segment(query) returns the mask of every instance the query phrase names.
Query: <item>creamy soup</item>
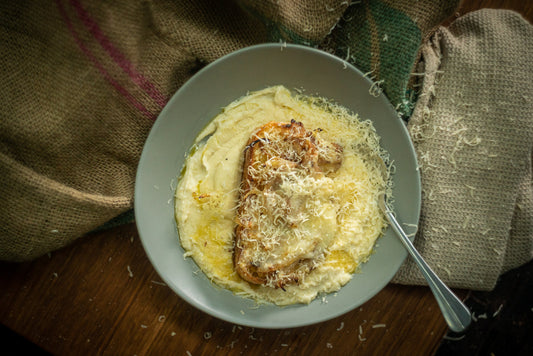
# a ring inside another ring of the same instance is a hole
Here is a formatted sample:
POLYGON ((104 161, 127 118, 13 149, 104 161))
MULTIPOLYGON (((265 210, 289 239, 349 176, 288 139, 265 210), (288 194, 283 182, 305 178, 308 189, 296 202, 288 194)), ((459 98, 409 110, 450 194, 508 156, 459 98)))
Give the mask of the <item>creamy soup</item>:
POLYGON ((191 257, 212 282, 235 293, 258 301, 284 305, 310 302, 319 295, 336 291, 349 281, 360 265, 370 258, 377 240, 386 226, 386 220, 378 205, 379 198, 389 187, 388 177, 384 177, 380 160, 386 153, 380 148, 379 140, 372 123, 325 99, 292 92, 282 86, 274 86, 247 95, 228 105, 199 135, 187 159, 176 190, 175 213, 180 240, 186 257, 191 257), (333 173, 290 182, 284 187, 286 195, 299 194, 306 204, 299 212, 302 223, 293 225, 295 230, 290 232, 296 246, 318 236, 322 238, 321 256, 307 273, 295 283, 289 283, 280 288, 273 285, 254 284, 243 279, 235 270, 233 259, 235 243, 236 216, 239 204, 245 149, 250 137, 262 126, 270 122, 290 123, 292 121, 302 123, 307 130, 316 130, 323 139, 342 147, 342 164, 333 173))

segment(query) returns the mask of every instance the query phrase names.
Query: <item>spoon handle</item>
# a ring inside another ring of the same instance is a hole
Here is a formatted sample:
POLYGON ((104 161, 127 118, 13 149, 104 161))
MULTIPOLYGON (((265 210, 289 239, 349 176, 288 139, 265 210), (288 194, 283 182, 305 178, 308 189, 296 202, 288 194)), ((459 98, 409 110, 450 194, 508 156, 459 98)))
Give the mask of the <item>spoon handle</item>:
POLYGON ((403 230, 390 210, 387 209, 386 213, 393 229, 397 234, 407 250, 410 254, 420 269, 436 299, 444 317, 450 329, 455 332, 462 332, 471 324, 471 314, 469 310, 466 306, 439 278, 428 265, 416 249, 403 230))

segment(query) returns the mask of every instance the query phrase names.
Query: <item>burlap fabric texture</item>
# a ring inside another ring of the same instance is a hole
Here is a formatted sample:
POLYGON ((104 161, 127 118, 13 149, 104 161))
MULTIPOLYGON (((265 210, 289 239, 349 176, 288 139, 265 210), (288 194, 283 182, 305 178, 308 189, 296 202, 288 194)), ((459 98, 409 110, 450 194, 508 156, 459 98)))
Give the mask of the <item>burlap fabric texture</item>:
MULTIPOLYGON (((249 45, 270 41, 283 41, 317 46, 350 61, 372 77, 407 121, 414 107, 419 76, 411 75, 419 58, 421 45, 427 42, 439 23, 454 13, 458 1, 365 1, 361 2, 308 0, 280 1, 225 0, 114 2, 67 0, 48 2, 6 2, 0 5, 0 39, 2 43, 0 98, 3 106, 0 112, 0 192, 3 202, 0 206, 0 259, 11 261, 29 260, 64 246, 121 214, 131 210, 136 165, 145 139, 154 120, 169 98, 185 81, 204 65, 230 52, 249 45)), ((436 194, 449 188, 431 188, 438 182, 448 182, 440 176, 430 176, 427 168, 438 162, 421 160, 424 189, 424 207, 417 244, 430 263, 439 264, 449 284, 476 289, 491 288, 497 275, 531 257, 531 212, 524 201, 499 205, 487 195, 479 195, 478 205, 462 207, 473 215, 458 241, 450 242, 450 235, 436 234, 437 229, 457 229, 465 223, 465 217, 456 214, 458 203, 453 205, 436 194), (506 257, 508 251, 522 251, 520 257, 501 264, 479 263, 475 266, 485 270, 471 277, 471 256, 465 251, 472 251, 482 260, 494 261, 493 249, 473 251, 490 238, 498 239, 499 244, 490 245, 506 257), (480 234, 496 224, 490 217, 521 229, 528 228, 523 238, 510 240, 510 235, 480 234), (453 254, 455 269, 431 256, 450 247, 465 253, 453 254), (474 223, 482 225, 484 230, 475 230, 474 223)), ((438 149, 440 142, 426 134, 417 135, 416 127, 425 128, 420 115, 428 110, 436 114, 423 122, 434 120, 447 105, 445 96, 468 84, 475 93, 476 81, 467 81, 464 72, 450 73, 449 86, 431 85, 431 61, 426 53, 444 38, 442 28, 424 49, 424 78, 421 96, 414 112, 411 129, 419 154, 438 149), (426 104, 421 100, 436 92, 426 104)), ((461 35, 455 41, 484 40, 483 48, 513 41, 515 37, 525 42, 530 27, 516 15, 496 12, 490 20, 481 12, 475 25, 463 25, 461 35), (509 17, 516 23, 501 34, 493 35, 500 23, 505 24, 509 17)), ((499 191, 519 198, 515 172, 520 172, 523 186, 530 186, 523 172, 531 171, 531 161, 518 149, 501 158, 501 162, 527 162, 524 166, 509 171, 500 167, 499 191)), ((493 78, 495 70, 514 75, 516 61, 497 61, 463 55, 451 57, 462 63, 462 69, 476 67, 476 58, 492 69, 486 78, 493 78)), ((515 135, 531 132, 531 111, 510 113, 506 109, 507 116, 515 118, 505 129, 507 140, 519 142, 515 135), (525 127, 513 126, 518 122, 524 122, 525 127)), ((408 261, 395 280, 401 283, 423 283, 408 261)), ((455 191, 467 203, 472 190, 484 191, 486 187, 464 180, 470 188, 455 191)), ((467 159, 456 160, 456 181, 462 185, 467 159)), ((528 60, 527 42, 516 46, 518 64, 528 60)), ((493 81, 494 88, 479 91, 479 97, 494 90, 505 91, 508 81, 493 81)), ((451 52, 442 52, 437 65, 439 75, 451 52)), ((484 142, 501 139, 483 136, 485 131, 476 134, 484 142)), ((462 149, 470 160, 477 151, 462 149)), ((438 132, 454 140, 453 132, 438 132)), ((444 178, 452 180, 441 163, 444 178)))
MULTIPOLYGON (((533 257, 533 201, 532 178, 533 120, 533 27, 517 14, 509 11, 483 10, 460 17, 448 28, 440 28, 422 48, 422 59, 418 71, 423 74, 422 91, 408 126, 416 149, 422 178, 423 204, 421 219, 415 245, 442 279, 453 286, 472 289, 492 289, 501 273, 527 262, 533 257)), ((426 283, 411 259, 402 266, 395 279, 399 282, 421 284, 426 283)))

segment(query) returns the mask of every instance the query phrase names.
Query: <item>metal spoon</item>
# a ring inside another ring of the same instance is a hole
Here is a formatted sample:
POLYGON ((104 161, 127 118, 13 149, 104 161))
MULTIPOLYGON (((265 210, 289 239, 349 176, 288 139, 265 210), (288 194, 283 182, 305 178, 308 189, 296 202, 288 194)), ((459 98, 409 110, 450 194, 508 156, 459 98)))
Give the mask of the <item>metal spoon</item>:
MULTIPOLYGON (((461 300, 445 285, 428 265, 416 249, 401 227, 394 215, 385 202, 386 196, 383 194, 380 199, 379 204, 380 208, 385 214, 395 232, 420 269, 437 301, 446 322, 450 329, 455 332, 464 332, 471 323, 471 312, 461 300)), ((384 169, 386 169, 385 165, 382 161, 384 169)))

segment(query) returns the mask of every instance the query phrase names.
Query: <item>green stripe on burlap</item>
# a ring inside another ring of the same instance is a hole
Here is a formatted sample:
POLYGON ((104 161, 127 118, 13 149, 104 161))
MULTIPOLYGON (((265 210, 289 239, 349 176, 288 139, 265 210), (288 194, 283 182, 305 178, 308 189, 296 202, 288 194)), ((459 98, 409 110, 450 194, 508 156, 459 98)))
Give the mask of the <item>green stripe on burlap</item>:
POLYGON ((376 0, 356 4, 348 8, 338 25, 332 33, 328 46, 334 49, 336 55, 347 60, 366 73, 377 83, 402 116, 406 119, 410 114, 414 104, 411 91, 408 87, 409 79, 417 58, 422 39, 422 33, 416 22, 403 12, 389 6, 381 1, 376 0))
POLYGON ((310 26, 308 32, 298 26, 299 22, 282 19, 266 5, 255 5, 243 0, 240 5, 250 14, 261 21, 268 35, 268 42, 288 42, 313 46, 317 46, 346 60, 353 64, 376 82, 375 93, 383 91, 402 117, 407 120, 412 111, 416 97, 415 93, 409 85, 412 72, 419 55, 419 49, 423 41, 436 25, 446 17, 454 6, 444 9, 440 1, 433 4, 429 1, 418 2, 409 7, 402 3, 378 0, 367 0, 353 3, 342 12, 338 12, 337 22, 332 24, 329 10, 340 10, 332 8, 324 7, 324 16, 319 33, 325 34, 322 38, 318 38, 314 27, 310 26), (431 7, 439 12, 430 11, 431 7), (323 31, 327 27, 328 31, 323 31))

